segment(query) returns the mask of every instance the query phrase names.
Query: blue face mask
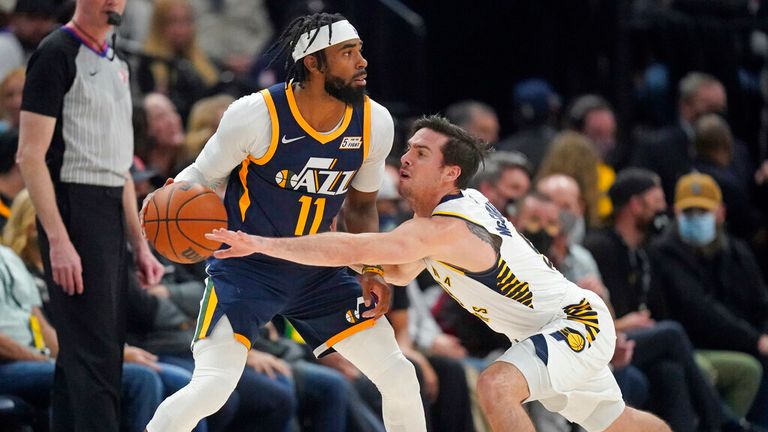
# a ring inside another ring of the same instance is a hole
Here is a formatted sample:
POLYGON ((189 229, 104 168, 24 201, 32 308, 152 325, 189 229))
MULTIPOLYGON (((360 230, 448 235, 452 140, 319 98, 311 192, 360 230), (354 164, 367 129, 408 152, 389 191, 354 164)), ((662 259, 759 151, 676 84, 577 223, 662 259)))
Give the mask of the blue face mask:
POLYGON ((715 239, 716 233, 716 229, 715 216, 713 212, 690 215, 681 214, 677 216, 678 230, 679 234, 683 241, 693 246, 703 246, 709 244, 715 239))

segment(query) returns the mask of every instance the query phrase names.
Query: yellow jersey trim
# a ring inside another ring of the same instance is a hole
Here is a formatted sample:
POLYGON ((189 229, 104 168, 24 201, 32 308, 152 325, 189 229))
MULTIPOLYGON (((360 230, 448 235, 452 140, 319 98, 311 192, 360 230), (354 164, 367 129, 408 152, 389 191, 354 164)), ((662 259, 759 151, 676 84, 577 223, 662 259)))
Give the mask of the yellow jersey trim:
POLYGON ((323 134, 317 131, 311 126, 306 121, 301 114, 296 103, 291 83, 288 83, 286 87, 286 96, 290 110, 295 120, 305 132, 309 134, 313 138, 322 144, 325 144, 336 139, 345 132, 352 118, 353 108, 349 105, 346 106, 341 126, 331 133, 329 134, 323 134))
POLYGON ((465 273, 464 271, 460 269, 442 261, 436 261, 440 264, 462 275, 466 274, 465 273))
POLYGON ((238 333, 233 333, 234 338, 245 346, 247 350, 251 350, 252 344, 248 338, 238 333))
POLYGON ((249 154, 249 159, 257 165, 263 165, 270 161, 276 151, 279 141, 279 122, 275 105, 271 95, 267 89, 265 89, 260 92, 264 98, 265 102, 267 106, 271 124, 271 138, 270 145, 266 153, 258 159, 250 155, 249 154))
POLYGON ((333 347, 337 343, 342 340, 350 336, 368 328, 372 327, 375 323, 375 319, 369 319, 371 320, 364 321, 351 327, 350 327, 343 331, 328 339, 325 344, 327 349, 333 347))
POLYGON ((480 226, 484 226, 482 224, 464 215, 458 213, 442 211, 440 211, 432 213, 432 216, 444 216, 455 217, 471 222, 476 225, 480 226))
POLYGON ((240 181, 243 188, 243 193, 239 200, 239 205, 241 216, 241 220, 245 221, 246 212, 250 205, 250 201, 249 190, 247 184, 247 180, 248 166, 251 160, 252 159, 246 159, 242 161, 239 176, 240 181))
POLYGON ((363 157, 364 162, 367 159, 371 145, 371 113, 370 100, 366 95, 364 99, 363 114, 363 150, 364 148, 363 157))
POLYGON ((208 329, 209 329, 214 312, 218 303, 217 296, 215 292, 215 288, 211 287, 207 306, 204 317, 203 324, 200 331, 199 339, 204 339, 207 335, 208 329))

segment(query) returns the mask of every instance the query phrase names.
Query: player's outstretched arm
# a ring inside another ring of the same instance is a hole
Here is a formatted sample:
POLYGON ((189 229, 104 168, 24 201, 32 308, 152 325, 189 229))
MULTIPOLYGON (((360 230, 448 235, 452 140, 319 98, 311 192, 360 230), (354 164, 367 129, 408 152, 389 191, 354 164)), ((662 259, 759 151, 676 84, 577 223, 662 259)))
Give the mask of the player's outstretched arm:
POLYGON ((205 236, 209 239, 229 244, 230 248, 215 252, 216 258, 226 258, 251 255, 255 252, 307 265, 324 266, 347 266, 360 263, 401 264, 412 263, 428 256, 432 256, 439 253, 446 243, 451 241, 452 234, 448 224, 438 220, 429 218, 416 218, 402 224, 393 231, 386 233, 368 233, 354 234, 333 232, 294 238, 265 238, 227 230, 215 230, 205 236))
MULTIPOLYGON (((414 279, 424 270, 426 266, 423 260, 419 260, 411 263, 399 264, 393 264, 381 265, 384 272, 384 279, 387 283, 399 286, 404 286, 414 279)), ((364 265, 362 264, 356 264, 348 266, 358 273, 361 273, 364 265)))

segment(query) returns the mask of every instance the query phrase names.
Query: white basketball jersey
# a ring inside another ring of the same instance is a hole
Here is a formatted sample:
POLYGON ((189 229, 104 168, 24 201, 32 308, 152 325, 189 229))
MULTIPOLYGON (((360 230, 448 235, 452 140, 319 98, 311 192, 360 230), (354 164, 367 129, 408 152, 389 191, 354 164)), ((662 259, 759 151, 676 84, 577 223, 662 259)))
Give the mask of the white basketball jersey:
POLYGON ((548 332, 560 332, 576 352, 590 345, 599 331, 598 315, 592 306, 596 306, 603 312, 606 307, 598 297, 568 281, 526 238, 519 234, 511 223, 477 190, 467 189, 456 195, 447 196, 433 211, 432 216, 456 217, 481 227, 502 239, 499 256, 495 265, 487 271, 480 273, 469 272, 447 263, 431 259, 425 259, 426 267, 436 281, 463 307, 482 320, 496 332, 504 334, 514 342, 523 340, 537 333, 548 332), (578 334, 571 334, 574 329, 578 334))

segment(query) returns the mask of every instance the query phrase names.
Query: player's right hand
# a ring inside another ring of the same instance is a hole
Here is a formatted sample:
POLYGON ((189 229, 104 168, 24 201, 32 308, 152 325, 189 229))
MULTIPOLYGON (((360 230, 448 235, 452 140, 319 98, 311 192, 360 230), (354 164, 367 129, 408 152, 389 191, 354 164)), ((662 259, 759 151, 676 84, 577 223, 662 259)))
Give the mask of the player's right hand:
POLYGON ((361 315, 365 318, 372 318, 377 319, 388 312, 391 306, 392 298, 392 288, 384 279, 381 275, 371 272, 367 272, 359 276, 364 302, 367 307, 375 300, 376 304, 373 309, 366 311, 361 315))
POLYGON ((70 295, 79 294, 83 294, 82 266, 80 257, 69 238, 59 240, 50 242, 50 257, 53 280, 61 287, 63 291, 70 295))
MULTIPOLYGON (((143 237, 146 238, 146 234, 144 230, 144 218, 148 204, 151 200, 153 196, 156 191, 152 191, 146 196, 142 202, 142 206, 139 212, 139 220, 142 233, 143 237)), ((163 187, 168 185, 174 183, 174 178, 168 178, 164 184, 163 187)))

